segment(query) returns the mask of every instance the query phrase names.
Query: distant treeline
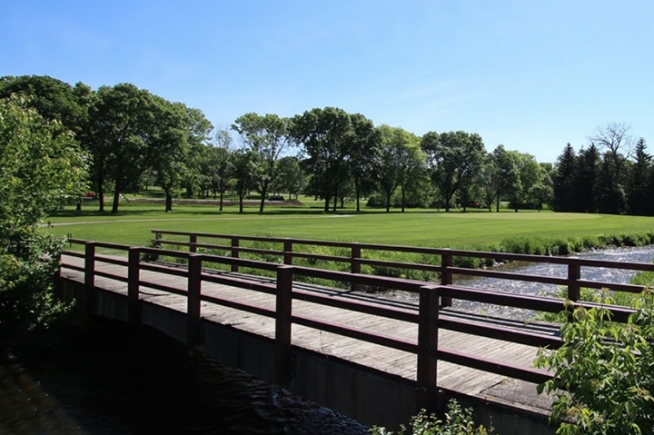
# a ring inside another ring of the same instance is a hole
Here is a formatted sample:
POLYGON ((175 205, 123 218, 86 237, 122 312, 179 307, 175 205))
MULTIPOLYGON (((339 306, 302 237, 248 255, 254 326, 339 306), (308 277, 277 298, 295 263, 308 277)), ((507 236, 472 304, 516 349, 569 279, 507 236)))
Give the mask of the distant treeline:
POLYGON ((16 93, 24 95, 44 119, 61 123, 61 129, 72 131, 83 149, 90 168, 88 186, 99 198, 99 210, 104 211, 105 191, 113 194, 112 212, 117 212, 121 194, 139 191, 151 185, 160 186, 166 195, 165 209, 171 211, 174 197, 198 198, 219 197, 222 211, 224 193, 236 195, 242 208, 244 199, 253 191, 261 195, 260 212, 264 211, 265 199, 271 196, 306 194, 323 200, 325 212, 353 201, 359 211, 361 199, 367 198, 367 206, 391 208, 423 207, 442 208, 448 211, 453 207, 499 209, 501 202, 508 202, 512 209, 549 207, 557 211, 572 211, 653 215, 654 173, 644 139, 639 139, 634 145, 624 124, 612 124, 599 128, 586 147, 575 153, 571 145, 567 145, 555 164, 537 162, 533 155, 507 150, 501 144, 488 153, 479 134, 460 131, 429 132, 420 137, 399 127, 376 125, 362 114, 350 114, 339 108, 315 108, 289 118, 248 113, 237 118, 230 127, 216 130, 200 110, 166 100, 130 84, 103 86, 95 91, 82 83, 71 85, 47 76, 0 77, 0 99, 16 93), (241 139, 237 147, 234 143, 233 133, 241 139))

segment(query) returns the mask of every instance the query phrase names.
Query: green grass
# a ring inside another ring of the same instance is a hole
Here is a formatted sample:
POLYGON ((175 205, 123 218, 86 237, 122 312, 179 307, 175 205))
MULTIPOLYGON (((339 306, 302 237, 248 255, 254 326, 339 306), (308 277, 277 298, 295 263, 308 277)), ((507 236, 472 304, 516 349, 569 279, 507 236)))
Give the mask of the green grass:
POLYGON ((357 214, 353 209, 339 209, 338 213, 324 213, 317 207, 297 207, 291 208, 267 206, 263 214, 258 214, 258 207, 247 207, 242 215, 236 207, 227 207, 221 214, 216 206, 175 206, 173 212, 163 213, 163 206, 122 202, 118 214, 96 212, 97 203, 85 203, 82 213, 68 209, 51 216, 48 231, 57 236, 71 235, 75 238, 146 246, 152 237, 151 229, 160 229, 230 234, 253 235, 391 244, 475 249, 498 244, 508 238, 530 237, 539 238, 561 238, 630 233, 654 232, 654 218, 648 217, 521 211, 517 213, 508 210, 499 213, 475 210, 464 213, 458 211, 412 210, 402 213, 398 211, 367 210, 357 214))

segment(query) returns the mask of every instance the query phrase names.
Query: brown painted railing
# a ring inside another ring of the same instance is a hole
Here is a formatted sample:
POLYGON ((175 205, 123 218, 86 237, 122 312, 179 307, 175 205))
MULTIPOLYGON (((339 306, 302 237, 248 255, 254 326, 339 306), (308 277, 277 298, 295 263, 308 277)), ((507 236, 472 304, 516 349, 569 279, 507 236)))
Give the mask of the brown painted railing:
MULTIPOLYGON (((458 250, 435 248, 328 241, 205 233, 177 231, 169 231, 156 229, 151 231, 155 234, 155 246, 167 245, 188 247, 189 252, 197 252, 197 248, 228 251, 232 258, 238 258, 240 253, 254 253, 278 256, 285 265, 293 265, 293 258, 300 258, 350 263, 351 273, 361 273, 361 265, 373 265, 404 269, 436 272, 440 274, 439 284, 445 286, 452 285, 452 275, 471 276, 544 283, 567 287, 567 298, 573 301, 579 301, 581 288, 606 289, 634 293, 641 293, 643 286, 627 284, 585 280, 581 279, 581 267, 608 268, 638 271, 654 271, 654 264, 630 262, 616 262, 566 257, 458 250), (453 265, 453 257, 467 257, 494 260, 557 264, 567 266, 567 277, 563 278, 459 267, 453 265), (368 259, 363 256, 364 250, 408 253, 434 255, 436 264, 420 264, 368 259), (293 247, 300 245, 332 247, 347 249, 352 254, 348 257, 316 254, 293 251, 293 247), (272 243, 280 245, 280 250, 243 247, 243 241, 272 243), (199 243, 198 239, 208 239, 229 240, 230 246, 208 243, 199 243), (163 235, 171 235, 188 237, 188 241, 164 240, 163 235)), ((451 300, 449 296, 442 297, 444 306, 451 306, 451 300)), ((352 282, 352 290, 358 290, 360 283, 352 282)), ((232 271, 238 272, 238 265, 232 265, 232 271)))
MULTIPOLYGON (((187 343, 196 345, 201 339, 201 301, 208 302, 275 319, 275 337, 276 353, 275 370, 277 382, 283 384, 291 380, 291 328, 293 323, 416 354, 417 358, 417 381, 419 406, 423 406, 436 388, 436 361, 445 361, 518 379, 539 383, 551 378, 551 374, 531 368, 525 368, 464 354, 438 346, 438 328, 534 346, 556 348, 562 344, 559 337, 467 321, 439 315, 438 297, 448 297, 555 313, 566 309, 561 299, 494 292, 451 285, 444 286, 439 284, 411 280, 276 264, 233 257, 209 255, 157 248, 135 247, 117 244, 70 239, 70 244, 84 244, 84 252, 66 251, 66 255, 84 259, 84 267, 64 263, 62 267, 84 272, 84 285, 89 291, 95 287, 95 276, 127 282, 128 304, 127 318, 130 323, 140 323, 139 293, 142 286, 187 296, 187 343), (305 301, 418 324, 418 335, 415 342, 349 326, 292 314, 292 299, 305 301), (327 296, 314 292, 293 288, 294 279, 299 276, 325 279, 353 284, 416 292, 420 295, 419 310, 412 310, 341 297, 327 296), (275 310, 202 293, 202 282, 212 282, 272 294, 277 298, 275 310), (249 278, 245 275, 221 274, 202 267, 210 263, 227 264, 233 268, 244 267, 276 272, 276 284, 270 284, 249 278), (142 269, 188 278, 186 290, 140 279, 142 269), (187 268, 174 268, 154 263, 144 263, 140 257, 145 254, 178 257, 187 260, 187 268), (95 267, 98 262, 126 266, 126 273, 118 275, 101 271, 95 267), (127 251, 127 260, 96 253, 97 248, 127 251)), ((623 307, 610 307, 615 320, 624 322, 633 311, 623 307)), ((589 306, 593 304, 576 303, 589 306)))

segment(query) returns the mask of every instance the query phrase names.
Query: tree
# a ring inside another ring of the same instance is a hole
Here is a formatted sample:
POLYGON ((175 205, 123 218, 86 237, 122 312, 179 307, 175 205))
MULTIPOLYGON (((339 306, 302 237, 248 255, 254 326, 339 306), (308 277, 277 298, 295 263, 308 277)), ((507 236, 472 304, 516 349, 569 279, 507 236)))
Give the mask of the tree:
POLYGON ((399 150, 398 159, 400 163, 399 168, 399 183, 401 198, 401 211, 405 212, 408 193, 413 189, 417 189, 422 183, 426 176, 425 156, 420 147, 420 139, 416 136, 408 132, 404 132, 405 139, 404 146, 399 150))
POLYGON ((341 109, 328 107, 323 109, 316 108, 294 117, 292 121, 292 135, 296 142, 303 145, 303 153, 306 157, 302 163, 307 171, 312 174, 308 186, 308 190, 325 200, 324 211, 328 212, 331 199, 338 197, 339 186, 346 181, 349 175, 350 139, 351 129, 350 116, 341 109))
POLYGON ((370 120, 360 114, 352 114, 350 118, 352 129, 350 149, 349 156, 350 168, 350 172, 353 182, 356 201, 356 212, 360 211, 360 198, 363 192, 367 190, 374 182, 375 175, 374 169, 378 159, 381 142, 379 131, 370 120))
POLYGON ((500 202, 505 196, 511 197, 521 189, 519 171, 517 165, 517 158, 516 153, 506 151, 503 145, 498 145, 492 153, 493 167, 494 171, 491 175, 491 185, 494 191, 494 198, 496 205, 496 212, 499 212, 500 202))
POLYGON ((378 185, 385 197, 386 211, 390 211, 392 197, 397 188, 401 188, 401 207, 403 212, 405 211, 407 191, 413 182, 419 182, 421 176, 420 172, 424 169, 425 157, 420 148, 420 142, 419 138, 401 128, 382 125, 378 129, 381 140, 381 147, 378 161, 375 171, 377 175, 378 185))
POLYGON ((98 89, 89 110, 89 143, 92 156, 92 168, 100 202, 100 211, 104 211, 104 185, 108 179, 114 182, 114 193, 112 213, 117 213, 121 192, 136 188, 141 175, 149 166, 153 149, 150 144, 157 121, 157 113, 155 100, 151 94, 130 84, 120 84, 113 87, 104 86, 98 89))
POLYGON ((380 189, 384 195, 386 208, 386 212, 390 212, 391 202, 391 197, 399 185, 402 174, 402 166, 400 161, 400 157, 406 141, 408 140, 408 136, 404 130, 400 128, 394 128, 387 125, 381 125, 378 129, 381 140, 381 146, 379 160, 375 169, 378 179, 378 184, 380 189))
POLYGON ((278 163, 278 171, 277 178, 275 182, 275 189, 279 192, 287 192, 289 195, 289 201, 292 197, 292 195, 298 196, 305 184, 305 175, 300 165, 299 160, 296 156, 287 156, 280 159, 278 163))
POLYGON ((446 212, 450 210, 452 198, 459 189, 468 190, 481 164, 484 153, 484 146, 480 136, 476 134, 469 134, 461 131, 438 134, 431 131, 422 137, 421 147, 427 156, 427 164, 435 184, 443 196, 443 200, 446 212))
POLYGON ((574 178, 572 206, 571 210, 581 212, 597 212, 596 198, 597 194, 597 186, 596 186, 600 161, 600 155, 596 146, 592 143, 587 149, 581 149, 576 160, 576 168, 574 172, 574 178))
POLYGON ((264 212, 264 206, 270 185, 275 178, 277 170, 277 162, 283 152, 288 148, 293 145, 290 134, 290 120, 271 114, 261 116, 255 113, 248 113, 236 119, 231 128, 240 134, 246 146, 259 155, 260 166, 259 177, 257 181, 258 189, 261 194, 260 212, 264 212))
POLYGON ((577 162, 574 150, 569 142, 565 147, 561 155, 557 158, 556 174, 553 180, 554 200, 554 211, 572 211, 574 207, 574 191, 577 162))
POLYGON ((235 189, 239 199, 239 213, 243 213, 244 199, 252 189, 256 188, 258 180, 260 180, 262 169, 259 160, 259 155, 254 151, 241 148, 234 153, 234 163, 235 189))
MULTIPOLYGON (((93 92, 91 88, 79 81, 74 87, 60 80, 47 76, 34 76, 0 77, 0 98, 6 98, 14 94, 26 97, 25 104, 35 109, 46 122, 56 121, 59 129, 57 133, 64 133, 73 132, 75 140, 81 143, 86 150, 85 134, 85 128, 88 116, 88 109, 93 92)), ((77 201, 77 208, 81 211, 82 197, 81 194, 77 201)))
POLYGON ((600 150, 604 149, 606 153, 605 155, 609 162, 608 167, 610 170, 609 176, 614 179, 616 183, 620 184, 625 158, 631 156, 633 143, 632 137, 628 133, 630 126, 623 123, 618 123, 614 122, 602 127, 598 127, 593 135, 588 138, 590 141, 598 146, 600 150))
POLYGON ((214 183, 216 190, 220 193, 219 207, 219 211, 223 211, 224 195, 230 183, 234 176, 234 170, 233 153, 231 149, 232 138, 227 129, 219 129, 216 133, 214 141, 215 146, 210 148, 211 157, 210 162, 214 178, 214 183))
POLYGON ((534 186, 540 184, 545 175, 543 168, 538 164, 533 155, 530 154, 513 151, 517 169, 520 180, 519 189, 513 190, 510 195, 511 204, 517 213, 519 207, 523 207, 528 204, 534 204, 532 196, 534 186))
POLYGON ((648 194, 648 190, 649 176, 651 168, 651 161, 652 157, 646 151, 647 146, 644 138, 641 137, 636 144, 634 155, 635 159, 628 186, 628 206, 630 214, 641 215, 647 215, 649 204, 651 198, 648 194))
POLYGON ((458 188, 463 204, 464 212, 467 205, 470 201, 469 192, 480 170, 485 154, 485 148, 481 137, 477 134, 469 134, 462 132, 456 132, 455 135, 460 147, 460 163, 457 170, 458 188))
POLYGON ((150 154, 154 157, 151 162, 156 174, 157 182, 165 194, 165 212, 172 211, 173 190, 180 187, 183 175, 187 169, 186 164, 189 153, 189 140, 192 134, 191 121, 186 106, 180 103, 172 104, 157 97, 157 122, 152 135, 149 139, 149 146, 157 151, 150 154))
POLYGON ((0 98, 6 98, 14 94, 21 95, 28 98, 24 101, 28 106, 35 109, 46 122, 57 121, 61 132, 71 131, 77 135, 82 130, 91 91, 89 87, 80 82, 73 86, 60 80, 47 76, 38 76, 34 75, 14 77, 8 76, 0 78, 0 98))
POLYGON ((488 208, 488 211, 491 212, 494 199, 498 189, 497 184, 499 180, 497 175, 498 171, 495 164, 494 153, 487 153, 484 159, 477 177, 477 184, 480 186, 484 202, 488 208))
POLYGON ((46 121, 28 104, 25 98, 15 97, 0 100, 0 339, 21 338, 27 332, 46 326, 66 308, 55 299, 52 286, 52 277, 58 266, 59 255, 63 247, 63 243, 39 229, 38 224, 48 213, 70 199, 77 198, 86 188, 86 164, 84 155, 71 132, 64 130, 58 120, 46 121))
POLYGON ((623 214, 626 210, 626 194, 622 185, 618 182, 614 175, 613 159, 605 154, 599 167, 597 183, 597 194, 596 199, 599 213, 618 214, 623 214))

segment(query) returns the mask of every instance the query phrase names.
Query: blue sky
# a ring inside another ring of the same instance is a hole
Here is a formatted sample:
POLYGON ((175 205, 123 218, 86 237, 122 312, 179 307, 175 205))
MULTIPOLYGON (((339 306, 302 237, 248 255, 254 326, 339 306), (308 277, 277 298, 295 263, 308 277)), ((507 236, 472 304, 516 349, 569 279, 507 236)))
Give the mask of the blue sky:
POLYGON ((633 137, 642 137, 654 144, 654 1, 618 1, 395 0, 293 0, 129 0, 0 0, 0 75, 48 75, 72 84, 81 81, 94 88, 128 82, 172 101, 180 101, 203 112, 216 127, 228 127, 239 115, 252 112, 293 116, 315 107, 333 106, 368 117, 376 124, 390 124, 418 134, 460 130, 480 134, 489 152, 501 143, 508 149, 534 154, 540 162, 554 162, 568 141, 578 150, 598 127, 614 122, 629 123, 633 137))

